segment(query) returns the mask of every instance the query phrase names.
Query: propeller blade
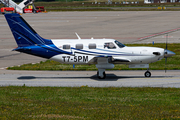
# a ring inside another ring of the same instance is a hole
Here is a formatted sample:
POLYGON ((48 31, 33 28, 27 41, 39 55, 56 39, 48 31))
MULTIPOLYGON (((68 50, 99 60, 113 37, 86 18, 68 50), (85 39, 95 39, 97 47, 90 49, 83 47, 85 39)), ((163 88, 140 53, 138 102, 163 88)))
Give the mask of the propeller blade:
POLYGON ((168 34, 166 34, 166 51, 167 49, 167 44, 168 38, 168 34))
POLYGON ((165 72, 166 74, 167 66, 166 68, 167 60, 167 56, 165 59, 165 72))
POLYGON ((167 58, 172 56, 176 54, 175 53, 167 49, 168 47, 168 43, 167 45, 168 41, 168 33, 166 36, 166 49, 165 47, 164 51, 165 65, 165 72, 166 74, 167 67, 166 63, 167 65, 167 58))
MULTIPOLYGON (((167 44, 168 38, 168 34, 166 34, 166 45, 165 54, 167 55, 167 46, 168 48, 167 44)), ((167 69, 166 67, 167 61, 167 57, 165 59, 165 74, 167 69)))

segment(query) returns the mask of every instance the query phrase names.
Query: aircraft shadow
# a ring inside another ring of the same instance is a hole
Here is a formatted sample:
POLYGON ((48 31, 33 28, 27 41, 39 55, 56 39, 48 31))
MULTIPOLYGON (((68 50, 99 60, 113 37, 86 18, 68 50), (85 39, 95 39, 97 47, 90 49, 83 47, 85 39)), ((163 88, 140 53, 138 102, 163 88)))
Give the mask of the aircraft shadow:
MULTIPOLYGON (((105 79, 101 79, 97 78, 97 75, 94 75, 90 77, 92 79, 98 81, 116 81, 122 79, 126 79, 137 78, 141 78, 148 79, 146 77, 142 76, 118 76, 114 74, 106 74, 106 78, 105 79)), ((171 77, 173 76, 152 76, 149 78, 164 78, 171 77)))
MULTIPOLYGON (((143 76, 118 76, 114 74, 107 74, 105 79, 100 79, 96 76, 98 75, 94 75, 89 77, 73 77, 75 76, 69 77, 42 77, 28 76, 23 76, 16 78, 19 80, 27 80, 42 79, 89 79, 89 78, 93 80, 100 81, 116 81, 120 79, 125 79, 138 78, 142 78, 147 79, 143 76)), ((164 78, 171 77, 173 76, 153 76, 150 78, 164 78)))

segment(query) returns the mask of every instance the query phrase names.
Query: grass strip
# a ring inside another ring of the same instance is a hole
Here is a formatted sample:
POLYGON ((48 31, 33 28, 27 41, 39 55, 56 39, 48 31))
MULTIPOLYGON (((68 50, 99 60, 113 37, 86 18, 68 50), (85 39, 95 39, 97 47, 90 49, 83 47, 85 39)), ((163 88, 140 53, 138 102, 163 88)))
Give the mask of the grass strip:
MULTIPOLYGON (((6 69, 11 70, 50 70, 65 71, 70 70, 79 71, 83 70, 90 71, 98 70, 97 69, 95 65, 75 65, 75 68, 73 68, 73 65, 66 64, 62 64, 58 62, 50 60, 48 60, 44 62, 42 60, 40 63, 32 64, 26 64, 19 66, 9 67, 6 69)), ((175 56, 168 58, 167 63, 166 65, 165 63, 165 59, 163 59, 160 61, 153 63, 150 64, 150 69, 153 70, 164 70, 165 68, 168 70, 179 70, 180 68, 180 43, 170 43, 172 44, 168 44, 168 50, 175 52, 176 54, 175 56)), ((166 45, 161 43, 157 43, 153 45, 151 44, 125 44, 128 46, 145 46, 156 47, 165 48, 166 45)), ((147 70, 145 69, 132 69, 128 68, 128 65, 120 64, 116 64, 114 68, 109 70, 147 70)))
POLYGON ((180 89, 176 88, 120 88, 108 87, 110 88, 97 88, 84 86, 80 87, 28 87, 24 86, 20 87, 14 86, 9 86, 5 87, 0 87, 0 119, 65 119, 63 120, 72 119, 85 119, 89 120, 100 119, 180 119, 180 99, 179 101, 180 93, 180 89))

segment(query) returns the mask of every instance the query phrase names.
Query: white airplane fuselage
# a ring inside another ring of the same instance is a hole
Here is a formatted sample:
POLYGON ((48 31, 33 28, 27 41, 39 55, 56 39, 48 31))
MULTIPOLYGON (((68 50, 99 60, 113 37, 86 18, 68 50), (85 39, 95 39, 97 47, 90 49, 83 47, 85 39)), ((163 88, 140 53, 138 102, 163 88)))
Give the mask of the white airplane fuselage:
POLYGON ((54 56, 51 58, 50 59, 63 63, 70 64, 93 64, 97 62, 95 61, 93 61, 94 57, 102 56, 102 58, 105 58, 110 56, 114 59, 121 60, 129 60, 129 62, 114 61, 112 60, 111 59, 110 63, 119 64, 147 64, 161 60, 163 57, 164 59, 164 49, 155 47, 127 47, 127 46, 120 48, 114 41, 116 40, 110 39, 74 39, 70 40, 66 39, 62 40, 53 40, 52 38, 52 41, 55 46, 68 52, 72 52, 72 55, 65 54, 61 54, 54 56), (111 49, 105 48, 104 49, 104 44, 107 43, 113 43, 115 47, 111 49), (78 44, 82 44, 84 48, 80 49, 76 49, 76 45, 78 44), (63 49, 63 45, 70 45, 70 48, 68 49, 63 49), (90 43, 91 44, 95 44, 96 46, 96 48, 89 48, 90 43), (153 54, 153 52, 158 52, 161 54, 157 55, 153 54))

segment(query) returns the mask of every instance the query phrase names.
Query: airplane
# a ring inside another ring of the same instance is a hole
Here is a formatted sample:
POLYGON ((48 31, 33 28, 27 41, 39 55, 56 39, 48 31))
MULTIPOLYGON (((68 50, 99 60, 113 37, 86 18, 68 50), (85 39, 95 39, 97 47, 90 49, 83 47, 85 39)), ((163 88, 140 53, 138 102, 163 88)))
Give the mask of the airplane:
POLYGON ((96 64, 97 70, 98 68, 97 75, 98 79, 105 79, 106 75, 105 70, 114 68, 114 64, 124 64, 129 65, 129 68, 147 68, 147 71, 144 73, 145 77, 151 77, 151 73, 149 70, 149 64, 160 60, 166 58, 173 56, 175 53, 166 49, 155 47, 130 47, 126 46, 118 41, 113 39, 93 39, 95 38, 87 39, 81 39, 76 32, 78 39, 45 39, 40 36, 19 14, 15 13, 11 13, 9 14, 4 14, 5 17, 18 46, 18 47, 12 51, 16 51, 26 53, 32 55, 37 56, 67 64, 96 64))

